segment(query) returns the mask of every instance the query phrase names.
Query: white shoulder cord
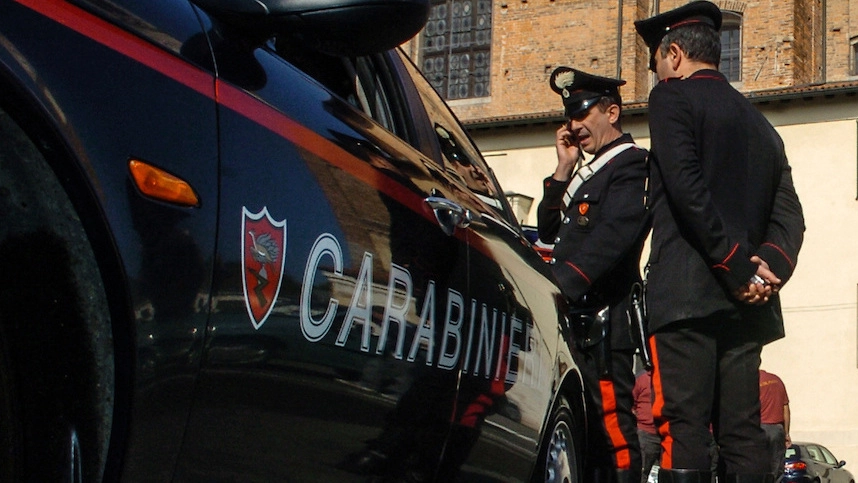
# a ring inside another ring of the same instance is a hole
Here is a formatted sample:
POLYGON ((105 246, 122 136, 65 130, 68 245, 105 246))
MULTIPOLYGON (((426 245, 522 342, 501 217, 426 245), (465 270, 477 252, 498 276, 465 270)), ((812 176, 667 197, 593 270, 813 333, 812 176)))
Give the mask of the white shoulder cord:
POLYGON ((615 156, 628 149, 637 145, 633 143, 622 143, 612 148, 597 158, 576 170, 569 185, 566 190, 563 199, 565 206, 568 207, 575 193, 581 185, 595 174, 600 169, 610 162, 615 156))

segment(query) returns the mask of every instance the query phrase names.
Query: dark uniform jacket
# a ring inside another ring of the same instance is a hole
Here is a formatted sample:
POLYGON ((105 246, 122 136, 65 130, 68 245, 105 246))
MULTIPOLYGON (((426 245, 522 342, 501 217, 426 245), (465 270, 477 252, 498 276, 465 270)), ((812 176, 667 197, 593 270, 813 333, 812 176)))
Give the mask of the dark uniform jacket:
POLYGON ((758 254, 784 283, 792 275, 803 237, 804 219, 780 136, 758 110, 735 89, 719 71, 701 70, 684 80, 670 79, 659 83, 651 92, 649 100, 651 144, 651 191, 653 231, 647 292, 648 313, 651 333, 675 321, 718 314, 746 319, 760 342, 764 343, 784 336, 778 297, 761 308, 739 303, 731 294, 755 273, 757 266, 748 259, 758 254))
MULTIPOLYGON (((649 228, 645 202, 647 169, 646 164, 647 151, 636 146, 621 152, 579 187, 568 207, 564 206, 563 197, 570 182, 561 182, 549 177, 544 180, 544 194, 537 211, 539 237, 543 242, 555 244, 552 263, 552 270, 565 296, 575 305, 582 305, 582 299, 586 294, 591 303, 611 304, 611 344, 614 349, 633 349, 625 312, 632 283, 640 281, 640 259, 643 243, 649 228)), ((602 148, 594 157, 594 162, 602 154, 620 144, 633 142, 631 135, 626 134, 602 148)))

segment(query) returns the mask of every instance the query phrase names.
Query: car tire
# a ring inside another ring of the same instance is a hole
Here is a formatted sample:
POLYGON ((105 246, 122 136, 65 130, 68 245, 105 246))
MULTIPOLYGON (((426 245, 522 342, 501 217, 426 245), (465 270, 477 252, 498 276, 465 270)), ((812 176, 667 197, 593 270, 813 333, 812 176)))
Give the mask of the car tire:
POLYGON ((59 178, 31 139, 0 105, 0 482, 33 481, 101 482, 106 461, 113 410, 114 366, 111 327, 106 293, 93 249, 77 213, 59 178))
POLYGON ((550 423, 544 436, 537 469, 533 479, 533 483, 581 483, 581 461, 583 445, 582 432, 576 422, 575 414, 566 397, 561 395, 552 414, 550 423))

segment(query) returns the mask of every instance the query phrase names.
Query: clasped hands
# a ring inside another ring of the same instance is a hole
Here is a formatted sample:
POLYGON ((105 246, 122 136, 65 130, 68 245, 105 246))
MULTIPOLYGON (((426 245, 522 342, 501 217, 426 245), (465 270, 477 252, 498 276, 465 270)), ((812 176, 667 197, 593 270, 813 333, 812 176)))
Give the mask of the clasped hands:
POLYGON ((768 302, 771 296, 779 291, 781 281, 769 268, 768 264, 763 260, 757 256, 752 256, 750 260, 758 265, 755 276, 760 278, 754 280, 750 280, 745 284, 738 288, 733 294, 735 298, 744 303, 751 305, 762 305, 768 302))

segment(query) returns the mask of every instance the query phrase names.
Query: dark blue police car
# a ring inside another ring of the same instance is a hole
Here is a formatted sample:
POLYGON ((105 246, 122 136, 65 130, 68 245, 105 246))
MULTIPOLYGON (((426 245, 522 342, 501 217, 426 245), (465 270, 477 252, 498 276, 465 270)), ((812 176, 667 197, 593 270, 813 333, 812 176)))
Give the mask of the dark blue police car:
POLYGON ((428 0, 0 0, 0 481, 578 481, 585 446, 581 387, 559 292, 513 216, 500 186, 457 120, 397 45, 416 34, 428 16, 428 0))

